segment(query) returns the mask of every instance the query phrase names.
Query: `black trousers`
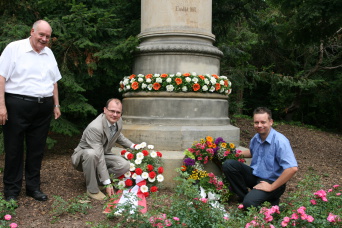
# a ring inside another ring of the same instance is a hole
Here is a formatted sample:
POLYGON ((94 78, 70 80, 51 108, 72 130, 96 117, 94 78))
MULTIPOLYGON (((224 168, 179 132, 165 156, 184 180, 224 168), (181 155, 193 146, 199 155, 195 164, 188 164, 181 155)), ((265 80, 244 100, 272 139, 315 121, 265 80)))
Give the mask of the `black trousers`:
POLYGON ((25 100, 5 94, 5 99, 8 116, 8 121, 3 126, 5 157, 5 164, 3 181, 4 183, 4 192, 5 196, 18 195, 20 194, 23 179, 24 161, 25 156, 25 173, 26 189, 32 191, 40 189, 40 171, 48 132, 53 111, 53 98, 51 97, 44 99, 42 103, 35 102, 32 100, 25 100), (26 154, 24 154, 24 139, 26 144, 26 154))
POLYGON ((283 185, 271 192, 266 192, 261 190, 253 189, 253 187, 262 181, 265 181, 271 184, 274 182, 270 180, 263 179, 253 175, 253 169, 249 166, 245 164, 235 160, 226 160, 222 166, 224 174, 226 178, 229 182, 231 186, 233 192, 236 193, 239 198, 244 206, 245 209, 252 206, 256 207, 259 206, 266 201, 270 202, 273 205, 279 205, 279 199, 284 192, 286 188, 286 184, 283 185))

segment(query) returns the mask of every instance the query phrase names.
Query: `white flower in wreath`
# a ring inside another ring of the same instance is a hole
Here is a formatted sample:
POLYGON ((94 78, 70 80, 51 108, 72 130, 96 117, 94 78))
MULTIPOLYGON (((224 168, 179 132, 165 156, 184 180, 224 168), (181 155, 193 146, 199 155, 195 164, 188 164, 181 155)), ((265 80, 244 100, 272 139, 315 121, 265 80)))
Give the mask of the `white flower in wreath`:
POLYGON ((172 82, 172 78, 167 78, 166 81, 168 83, 172 82))
POLYGON ((187 90, 188 90, 186 86, 183 86, 182 89, 183 92, 187 92, 187 90))
POLYGON ((231 87, 232 84, 231 81, 228 81, 229 88, 230 87, 231 87))
POLYGON ((197 76, 197 73, 195 72, 191 72, 192 77, 193 76, 197 76))
POLYGON ((148 181, 152 183, 155 182, 156 178, 150 179, 152 178, 148 177, 148 181))
POLYGON ((131 177, 133 178, 131 179, 135 179, 139 176, 135 173, 133 173, 131 177))
POLYGON ((177 72, 176 75, 178 77, 180 77, 182 74, 179 72, 177 72))
POLYGON ((212 77, 211 76, 210 81, 212 84, 216 84, 217 81, 216 78, 212 77))
POLYGON ((156 77, 156 82, 158 83, 162 83, 162 78, 158 77, 157 79, 156 77))
POLYGON ((156 77, 160 77, 160 74, 155 74, 152 76, 156 77))
POLYGON ((148 179, 149 176, 147 172, 143 172, 141 175, 142 178, 144 179, 148 179))
POLYGON ((144 77, 144 75, 142 74, 138 74, 137 77, 144 77))
POLYGON ((149 78, 147 79, 146 80, 147 83, 151 83, 153 81, 149 78))
POLYGON ((143 89, 147 88, 147 84, 143 83, 142 84, 141 88, 143 89))
POLYGON ((191 80, 195 83, 196 83, 200 80, 196 77, 195 77, 191 80))
POLYGON ((132 83, 136 81, 135 77, 134 79, 133 77, 130 81, 130 83, 132 83))
POLYGON ((220 76, 220 78, 224 80, 228 79, 227 76, 222 76, 224 75, 220 76))
POLYGON ((138 152, 136 155, 136 159, 139 160, 137 159, 142 160, 144 159, 144 154, 142 152, 138 152))
POLYGON ((146 193, 144 192, 148 192, 148 187, 146 185, 142 185, 140 188, 141 192, 146 193))
POLYGON ((135 161, 135 165, 136 164, 138 165, 142 163, 142 160, 140 159, 136 159, 135 161))
POLYGON ((132 171, 132 173, 135 169, 135 164, 134 163, 130 163, 130 171, 132 171))
POLYGON ((170 74, 169 77, 171 77, 171 78, 175 76, 175 74, 170 74))
POLYGON ((210 81, 206 78, 205 77, 204 82, 206 85, 210 84, 210 81))
POLYGON ((122 92, 124 90, 121 88, 119 88, 119 92, 122 92))
POLYGON ((125 158, 128 159, 128 154, 130 154, 130 152, 126 152, 124 155, 125 158))
POLYGON ((153 87, 152 83, 151 85, 150 83, 147 87, 147 89, 151 91, 153 87))
POLYGON ((125 89, 126 88, 128 90, 132 87, 130 85, 126 85, 125 89))
POLYGON ((129 171, 124 174, 124 175, 126 178, 130 178, 131 174, 131 172, 129 171))
POLYGON ((166 89, 168 92, 172 92, 174 90, 174 86, 172 85, 168 85, 167 84, 166 89))
POLYGON ((144 79, 142 78, 138 78, 138 82, 140 82, 140 83, 144 81, 144 79))
POLYGON ((152 158, 156 158, 157 157, 157 153, 154 151, 153 150, 150 154, 150 155, 152 158))
POLYGON ((203 92, 208 91, 208 87, 209 86, 205 85, 202 87, 202 91, 205 91, 203 92))
POLYGON ((118 186, 123 187, 125 187, 125 182, 123 181, 119 181, 118 184, 118 186))
POLYGON ((213 86, 212 86, 209 91, 212 92, 216 91, 215 90, 215 87, 213 86))
POLYGON ((223 88, 221 88, 219 92, 222 93, 224 93, 225 89, 223 88))
POLYGON ((162 174, 158 174, 157 177, 157 181, 159 182, 163 182, 164 180, 164 176, 162 174))
POLYGON ((189 77, 188 77, 184 80, 189 83, 190 81, 191 83, 191 78, 189 77))
POLYGON ((154 149, 154 145, 148 145, 148 149, 152 149, 150 150, 154 149))
POLYGON ((224 81, 222 79, 220 82, 220 85, 224 85, 224 81))
POLYGON ((129 78, 125 79, 124 78, 123 85, 127 85, 129 83, 129 79, 127 79, 129 78))
POLYGON ((141 148, 145 148, 147 145, 147 143, 145 142, 141 142, 143 143, 140 143, 141 148))

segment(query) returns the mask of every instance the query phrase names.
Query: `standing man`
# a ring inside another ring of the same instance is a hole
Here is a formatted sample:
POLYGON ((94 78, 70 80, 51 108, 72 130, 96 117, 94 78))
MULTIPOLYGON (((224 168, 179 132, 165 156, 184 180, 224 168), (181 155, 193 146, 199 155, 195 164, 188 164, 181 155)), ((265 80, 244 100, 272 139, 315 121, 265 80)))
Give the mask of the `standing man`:
POLYGON ((40 201, 45 201, 49 198, 40 189, 40 172, 46 140, 50 125, 51 118, 53 112, 55 120, 61 116, 59 101, 57 82, 61 77, 55 58, 51 50, 47 46, 51 36, 52 30, 48 22, 40 20, 33 24, 29 38, 10 43, 4 50, 0 58, 0 123, 3 127, 5 155, 5 165, 3 181, 4 183, 4 195, 6 200, 12 199, 16 201, 21 189, 23 179, 24 155, 24 139, 26 146, 25 175, 26 187, 26 195, 40 201))
POLYGON ((227 179, 230 183, 233 191, 237 194, 245 209, 252 206, 256 207, 267 201, 274 205, 279 205, 279 199, 284 192, 286 187, 286 182, 290 180, 298 170, 296 160, 288 139, 282 134, 272 128, 273 121, 271 112, 268 108, 260 107, 255 109, 253 113, 254 127, 257 133, 251 140, 250 145, 250 149, 242 152, 245 158, 252 158, 250 167, 244 164, 235 160, 227 160, 223 165, 223 171, 227 179))
POLYGON ((114 194, 114 190, 110 183, 110 174, 113 174, 115 178, 120 176, 128 171, 130 167, 130 162, 119 156, 115 155, 111 152, 112 147, 117 143, 127 148, 134 148, 135 145, 121 133, 122 127, 122 120, 121 116, 122 112, 122 104, 120 100, 113 98, 107 101, 106 106, 103 113, 90 123, 84 131, 81 139, 71 158, 73 166, 78 170, 84 172, 84 176, 86 181, 87 193, 91 198, 98 200, 103 200, 106 196, 99 190, 98 181, 99 181, 106 186, 106 193, 110 196, 114 194))

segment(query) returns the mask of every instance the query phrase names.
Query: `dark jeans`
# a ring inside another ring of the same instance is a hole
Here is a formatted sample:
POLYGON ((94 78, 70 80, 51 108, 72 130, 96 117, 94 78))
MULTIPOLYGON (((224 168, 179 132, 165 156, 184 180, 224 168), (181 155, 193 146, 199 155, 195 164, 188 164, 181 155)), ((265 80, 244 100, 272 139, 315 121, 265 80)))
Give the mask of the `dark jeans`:
POLYGON ((260 190, 253 189, 253 187, 262 181, 266 181, 272 185, 273 181, 263 179, 253 175, 253 169, 249 166, 245 164, 235 160, 226 160, 223 165, 223 172, 226 178, 229 182, 231 186, 233 192, 236 193, 239 198, 244 206, 245 209, 252 206, 256 207, 259 206, 266 201, 270 202, 273 206, 279 204, 279 199, 284 192, 286 187, 285 184, 281 186, 275 190, 271 192, 267 192, 260 190))
POLYGON ((5 99, 8 116, 8 120, 3 127, 5 155, 5 165, 3 181, 4 183, 4 192, 5 196, 18 195, 20 194, 23 179, 24 157, 26 157, 25 164, 25 172, 26 190, 38 190, 40 187, 40 172, 45 145, 48 132, 53 111, 53 101, 52 97, 45 100, 41 103, 25 100, 10 96, 7 93, 5 99), (24 139, 26 144, 26 156, 24 156, 24 139))

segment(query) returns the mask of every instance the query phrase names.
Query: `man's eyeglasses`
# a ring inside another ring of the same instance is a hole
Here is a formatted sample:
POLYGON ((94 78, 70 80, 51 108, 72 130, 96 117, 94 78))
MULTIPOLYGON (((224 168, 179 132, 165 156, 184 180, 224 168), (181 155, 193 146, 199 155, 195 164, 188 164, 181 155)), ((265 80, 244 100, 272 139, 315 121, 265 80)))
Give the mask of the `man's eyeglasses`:
POLYGON ((121 112, 119 111, 111 110, 107 108, 106 109, 112 114, 122 115, 121 114, 121 112))

